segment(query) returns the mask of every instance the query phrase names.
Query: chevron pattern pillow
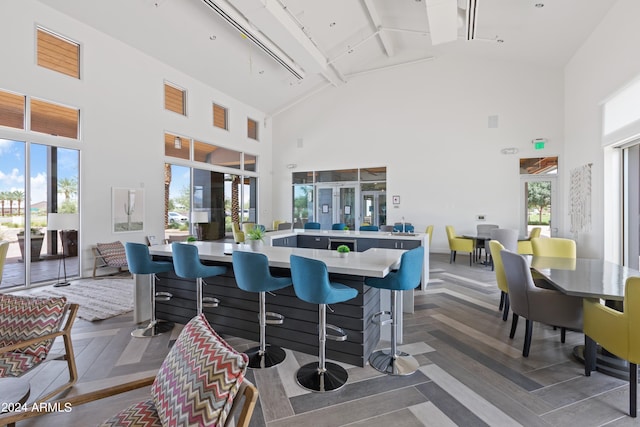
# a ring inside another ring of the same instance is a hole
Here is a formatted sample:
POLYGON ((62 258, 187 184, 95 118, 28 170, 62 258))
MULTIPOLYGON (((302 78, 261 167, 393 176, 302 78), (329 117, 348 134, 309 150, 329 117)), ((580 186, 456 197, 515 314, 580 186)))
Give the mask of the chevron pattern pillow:
MULTIPOLYGON (((0 347, 9 345, 48 334, 58 330, 63 319, 66 302, 66 298, 43 298, 13 295, 9 294, 0 294, 0 347)), ((54 340, 49 339, 12 352, 1 355, 0 360, 0 377, 9 376, 18 376, 46 358, 54 340)))
POLYGON ((151 391, 156 409, 163 425, 180 426, 223 426, 239 387, 243 380, 248 364, 247 356, 234 350, 211 328, 203 313, 202 314, 193 318, 184 328, 162 365, 152 386, 151 391))

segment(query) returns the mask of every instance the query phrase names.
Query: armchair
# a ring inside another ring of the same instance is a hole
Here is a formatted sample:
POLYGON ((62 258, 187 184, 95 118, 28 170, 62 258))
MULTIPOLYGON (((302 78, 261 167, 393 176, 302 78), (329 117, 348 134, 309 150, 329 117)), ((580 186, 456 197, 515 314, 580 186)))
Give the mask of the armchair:
POLYGON ((629 413, 632 418, 637 416, 637 365, 640 361, 640 277, 631 277, 626 280, 624 302, 624 308, 622 312, 603 305, 597 299, 583 299, 584 313, 585 355, 585 375, 589 377, 595 368, 596 350, 596 343, 600 344, 609 352, 627 361, 629 366, 629 380, 630 394, 629 413))
POLYGON ((529 265, 524 256, 507 251, 502 249, 501 255, 507 281, 509 298, 513 314, 510 338, 514 338, 519 315, 526 319, 525 337, 522 356, 528 357, 533 333, 533 322, 535 321, 568 329, 581 331, 583 327, 583 315, 582 298, 566 295, 558 291, 535 287, 529 265))
POLYGON ((541 227, 533 227, 530 231, 529 235, 526 239, 518 241, 518 254, 529 255, 533 254, 533 251, 531 243, 531 239, 539 237, 541 233, 541 227))
POLYGON ((78 377, 71 337, 71 329, 79 308, 78 304, 67 304, 66 298, 46 298, 0 294, 0 377, 19 377, 40 364, 47 358, 55 338, 62 337, 64 343, 65 353, 62 359, 66 360, 69 373, 69 381, 63 384, 36 401, 43 402, 72 387, 76 382, 78 377))
POLYGON ((474 244, 474 240, 462 237, 456 236, 455 231, 453 226, 448 225, 446 228, 446 232, 448 240, 451 253, 450 254, 450 263, 455 262, 456 255, 457 251, 468 252, 469 254, 469 264, 471 267, 473 260, 473 253, 475 249, 474 244))
POLYGON ((245 235, 243 231, 240 228, 239 224, 233 221, 232 225, 232 229, 234 241, 237 243, 243 243, 245 240, 245 235))
POLYGON ((151 385, 151 396, 146 400, 133 405, 105 421, 101 426, 121 426, 144 425, 150 426, 171 425, 206 425, 231 426, 248 427, 259 395, 256 387, 244 377, 247 366, 247 356, 234 350, 213 330, 202 314, 193 318, 183 329, 155 377, 149 377, 106 388, 53 401, 36 411, 24 411, 0 415, 0 426, 54 411, 58 408, 72 407, 151 385), (234 414, 240 410, 238 417, 234 419, 234 414))

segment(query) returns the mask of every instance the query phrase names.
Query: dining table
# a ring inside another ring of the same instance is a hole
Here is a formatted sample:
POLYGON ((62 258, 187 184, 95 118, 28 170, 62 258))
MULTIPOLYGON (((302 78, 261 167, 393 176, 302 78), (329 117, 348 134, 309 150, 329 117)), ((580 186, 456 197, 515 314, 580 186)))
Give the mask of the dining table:
MULTIPOLYGON (((539 256, 531 256, 531 269, 544 277, 553 286, 565 294, 578 297, 604 300, 606 306, 623 312, 623 305, 626 280, 630 277, 640 276, 640 271, 612 262, 601 259, 545 257, 539 256)), ((596 370, 623 379, 628 379, 628 367, 627 362, 606 351, 606 349, 599 348, 597 353, 596 370)), ((573 348, 573 353, 576 358, 584 362, 583 344, 573 348)))

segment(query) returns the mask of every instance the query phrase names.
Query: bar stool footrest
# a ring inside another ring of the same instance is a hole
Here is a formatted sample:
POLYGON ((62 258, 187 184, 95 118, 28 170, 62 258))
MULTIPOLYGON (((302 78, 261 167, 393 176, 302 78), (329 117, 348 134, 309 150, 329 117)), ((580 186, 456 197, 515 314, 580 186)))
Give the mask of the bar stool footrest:
POLYGON ((167 292, 156 292, 155 295, 155 300, 158 301, 169 301, 173 296, 171 293, 167 292))
POLYGON ((153 337, 172 331, 174 327, 174 323, 172 322, 158 320, 153 324, 150 322, 148 325, 139 327, 131 332, 131 336, 135 338, 148 338, 153 337))
POLYGON ((320 371, 318 362, 313 362, 299 368, 296 374, 296 382, 302 387, 308 390, 316 392, 324 392, 335 391, 343 387, 346 383, 348 378, 348 374, 346 370, 337 364, 329 362, 325 362, 325 372, 320 371))
POLYGON ((286 353, 281 347, 269 345, 266 345, 265 352, 260 355, 260 347, 258 346, 249 349, 245 352, 249 359, 249 368, 256 369, 270 368, 279 364, 286 358, 286 353))
POLYGON ((382 320, 381 317, 384 316, 392 316, 392 313, 389 311, 381 311, 372 315, 371 322, 378 325, 383 326, 389 324, 391 324, 393 320, 392 317, 387 319, 382 320))
POLYGON ((326 329, 333 331, 338 333, 336 334, 326 334, 326 339, 334 341, 339 341, 339 342, 348 340, 347 339, 347 334, 343 329, 331 324, 326 324, 326 329))
POLYGON ((203 297, 202 300, 202 307, 209 307, 214 308, 219 306, 220 301, 218 298, 212 297, 203 297))
POLYGON ((281 314, 273 312, 266 312, 265 315, 266 316, 265 323, 269 325, 279 325, 283 324, 284 320, 284 316, 281 314))
POLYGON ((370 365, 375 369, 383 373, 400 376, 409 375, 414 373, 419 368, 419 364, 413 356, 403 352, 399 352, 394 356, 389 348, 386 350, 379 350, 372 353, 369 359, 370 365))

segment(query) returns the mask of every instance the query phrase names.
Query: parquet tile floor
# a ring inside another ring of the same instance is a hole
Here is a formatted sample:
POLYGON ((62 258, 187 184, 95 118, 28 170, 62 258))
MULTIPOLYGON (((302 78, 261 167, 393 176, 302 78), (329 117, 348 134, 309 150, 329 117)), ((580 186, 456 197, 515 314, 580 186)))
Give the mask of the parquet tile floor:
MULTIPOLYGON (((315 359, 313 355, 289 352, 286 361, 275 369, 249 371, 247 375, 259 388, 260 397, 252 422, 253 426, 283 427, 288 426, 579 426, 623 426, 640 424, 628 416, 628 382, 595 372, 590 378, 584 376, 582 365, 572 357, 572 348, 584 341, 582 333, 568 332, 565 345, 560 342, 560 332, 548 326, 535 324, 530 357, 524 359, 521 354, 525 324, 521 321, 514 341, 508 338, 510 322, 503 322, 498 311, 499 294, 493 273, 489 268, 476 265, 469 267, 462 255, 454 265, 448 264, 448 254, 431 254, 431 279, 427 291, 415 291, 415 313, 405 315, 404 344, 401 348, 417 357, 421 366, 418 372, 408 377, 387 377, 368 367, 348 367, 350 382, 340 391, 324 394, 308 393, 295 384, 294 373, 298 366, 315 359)), ((129 334, 133 326, 131 314, 97 322, 77 321, 72 333, 81 378, 73 393, 90 390, 153 373, 158 369, 180 327, 171 334, 151 339, 132 339, 129 334)), ((114 398, 73 408, 71 412, 49 415, 22 422, 18 426, 92 426, 126 406, 145 397, 148 390, 139 390, 114 398)), ((63 362, 55 361, 29 375, 34 397, 60 379, 63 362)), ((230 344, 241 351, 255 344, 244 339, 226 337, 230 344)))

